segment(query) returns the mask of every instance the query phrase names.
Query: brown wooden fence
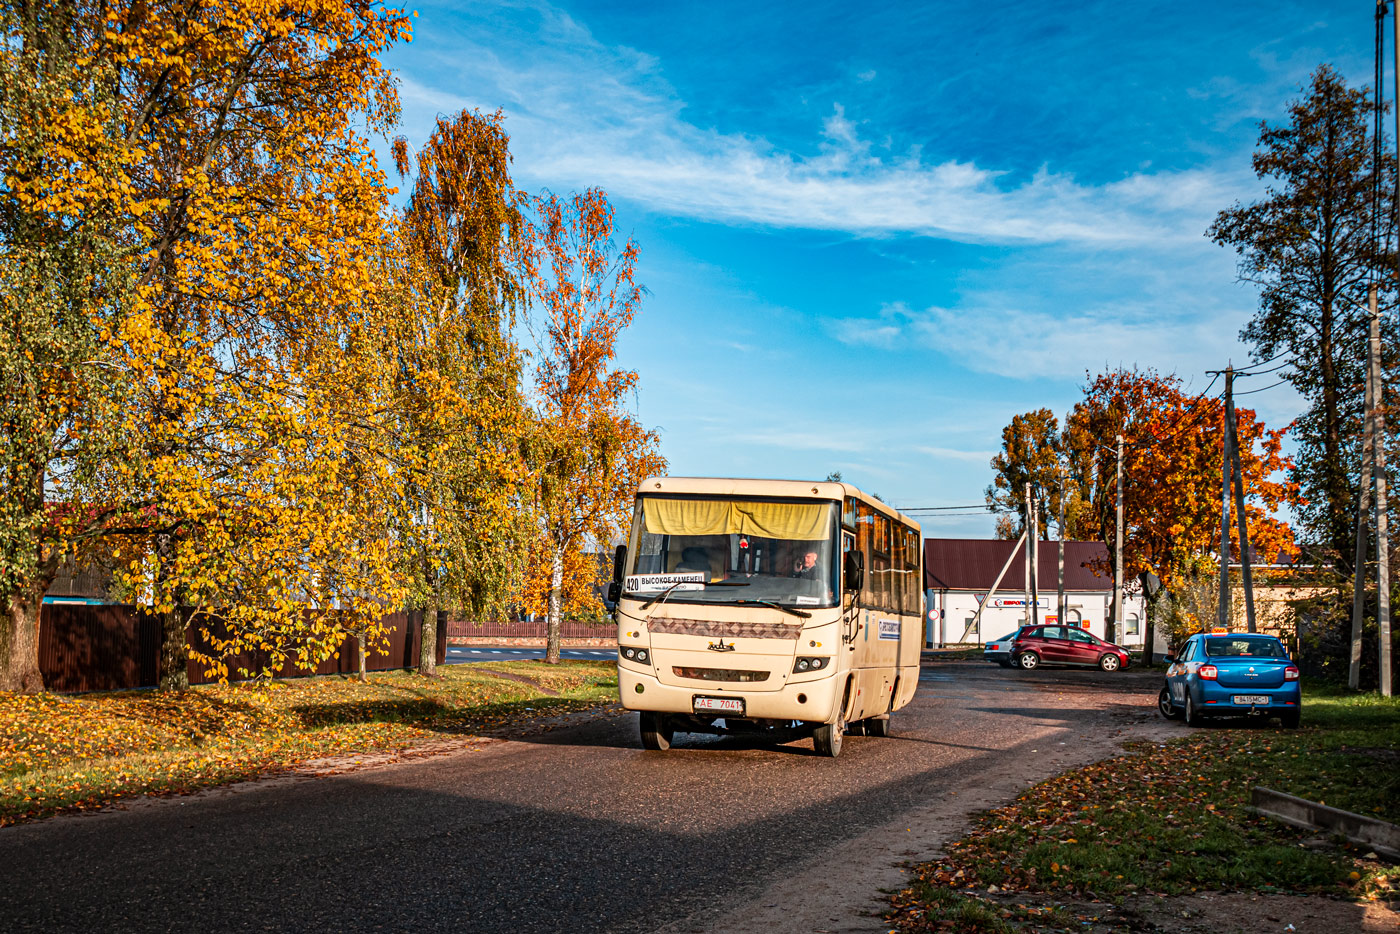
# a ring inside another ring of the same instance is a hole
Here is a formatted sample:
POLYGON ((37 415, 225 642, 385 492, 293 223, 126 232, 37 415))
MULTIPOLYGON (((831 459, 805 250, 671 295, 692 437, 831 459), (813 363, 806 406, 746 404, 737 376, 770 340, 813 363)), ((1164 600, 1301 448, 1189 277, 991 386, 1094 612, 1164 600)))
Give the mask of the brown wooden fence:
MULTIPOLYGON (((39 663, 46 689, 56 692, 77 692, 152 687, 158 683, 161 631, 159 619, 135 606, 47 605, 42 606, 39 647, 39 663)), ((418 663, 421 613, 394 613, 385 620, 389 630, 387 651, 367 652, 366 668, 376 671, 411 668, 418 663)), ((323 662, 314 672, 287 668, 277 673, 279 677, 357 673, 358 667, 356 639, 349 637, 336 657, 323 662)), ((242 666, 256 671, 265 661, 254 653, 229 658, 230 673, 242 666)), ((187 671, 191 684, 212 682, 198 663, 189 661, 187 671)), ((445 661, 448 627, 440 626, 437 632, 436 654, 439 665, 445 661)), ((187 636, 197 648, 204 641, 198 626, 190 629, 187 636)))

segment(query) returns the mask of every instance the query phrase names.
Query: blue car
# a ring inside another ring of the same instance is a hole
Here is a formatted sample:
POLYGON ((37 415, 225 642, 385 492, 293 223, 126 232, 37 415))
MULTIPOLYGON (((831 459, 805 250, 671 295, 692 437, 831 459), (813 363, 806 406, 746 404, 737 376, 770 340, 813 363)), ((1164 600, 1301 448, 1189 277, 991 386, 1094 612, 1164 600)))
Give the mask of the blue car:
POLYGON ((1277 637, 1265 634, 1212 632, 1193 635, 1175 656, 1169 656, 1165 683, 1159 696, 1159 711, 1166 718, 1184 717, 1188 725, 1199 727, 1208 716, 1255 716, 1278 717, 1286 728, 1295 728, 1300 724, 1301 700, 1298 669, 1277 637))

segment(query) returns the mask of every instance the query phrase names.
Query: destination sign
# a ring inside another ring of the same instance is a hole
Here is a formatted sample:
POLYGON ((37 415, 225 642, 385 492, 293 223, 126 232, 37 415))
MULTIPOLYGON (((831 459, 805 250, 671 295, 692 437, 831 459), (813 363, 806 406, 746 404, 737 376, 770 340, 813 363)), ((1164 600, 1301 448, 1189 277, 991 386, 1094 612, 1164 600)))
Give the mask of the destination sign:
POLYGON ((675 585, 675 591, 695 591, 702 590, 706 581, 706 575, 702 572, 684 572, 682 573, 639 575, 630 575, 625 578, 624 587, 625 592, 644 592, 663 591, 675 585))

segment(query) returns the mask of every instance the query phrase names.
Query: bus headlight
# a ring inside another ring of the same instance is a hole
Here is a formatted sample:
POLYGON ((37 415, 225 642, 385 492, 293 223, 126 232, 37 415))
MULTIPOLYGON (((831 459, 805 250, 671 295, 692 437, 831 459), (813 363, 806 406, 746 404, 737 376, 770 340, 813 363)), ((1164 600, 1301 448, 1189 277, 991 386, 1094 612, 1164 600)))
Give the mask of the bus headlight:
POLYGON ((798 657, 795 662, 793 670, 794 673, 802 673, 817 670, 821 670, 829 666, 831 659, 828 657, 798 657))
POLYGON ((649 663, 649 653, 646 648, 627 646, 619 646, 619 652, 622 658, 626 660, 644 664, 649 663))

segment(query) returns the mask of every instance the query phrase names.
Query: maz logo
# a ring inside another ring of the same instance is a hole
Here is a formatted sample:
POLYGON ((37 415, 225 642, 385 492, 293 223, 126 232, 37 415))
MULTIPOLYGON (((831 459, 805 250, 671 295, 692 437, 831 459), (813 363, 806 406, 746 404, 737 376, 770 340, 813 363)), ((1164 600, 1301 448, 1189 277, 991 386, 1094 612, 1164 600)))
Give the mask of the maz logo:
POLYGON ((713 642, 708 644, 708 649, 712 651, 723 652, 735 651, 735 643, 730 643, 726 644, 722 639, 715 643, 713 642))

